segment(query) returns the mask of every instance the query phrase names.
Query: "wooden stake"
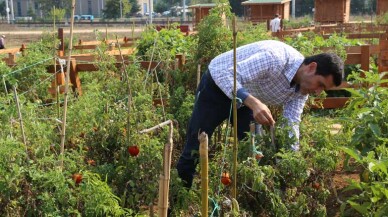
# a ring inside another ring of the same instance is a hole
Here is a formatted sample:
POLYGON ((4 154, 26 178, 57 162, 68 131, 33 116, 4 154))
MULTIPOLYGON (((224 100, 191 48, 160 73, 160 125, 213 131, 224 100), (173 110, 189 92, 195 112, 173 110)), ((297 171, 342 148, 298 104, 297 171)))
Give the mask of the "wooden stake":
POLYGON ((20 106, 19 99, 17 93, 16 87, 14 85, 13 88, 14 96, 18 113, 21 131, 23 141, 23 145, 24 143, 26 153, 27 161, 28 163, 29 158, 29 154, 28 152, 26 139, 24 127, 23 122, 20 106))
POLYGON ((198 64, 197 67, 197 86, 196 84, 197 88, 200 82, 201 76, 201 64, 198 64))
POLYGON ((66 122, 67 112, 68 96, 69 86, 70 74, 71 60, 72 50, 73 44, 72 46, 73 36, 74 20, 75 4, 75 0, 72 0, 72 6, 70 30, 69 51, 67 63, 66 74, 65 81, 64 102, 63 118, 62 122, 61 133, 60 155, 61 157, 60 162, 60 166, 62 170, 63 168, 64 154, 64 149, 66 130, 66 122))
POLYGON ((250 139, 251 145, 251 156, 254 157, 255 157, 255 152, 254 148, 255 144, 255 127, 256 125, 253 121, 250 125, 251 141, 250 139))
POLYGON ((146 133, 151 132, 164 126, 169 125, 169 132, 168 143, 164 146, 163 163, 163 170, 161 175, 160 173, 159 184, 159 188, 158 211, 158 216, 161 217, 167 217, 168 206, 169 188, 170 175, 171 165, 172 152, 173 146, 173 121, 169 120, 155 126, 151 128, 140 131, 140 133, 146 133))
POLYGON ((236 82, 237 77, 236 64, 236 38, 237 34, 236 29, 236 19, 234 15, 232 24, 233 26, 233 58, 234 68, 233 66, 234 72, 234 79, 233 100, 233 135, 234 139, 233 150, 233 180, 232 197, 237 199, 237 162, 238 143, 237 134, 237 95, 236 97, 237 90, 237 86, 236 82))
POLYGON ((204 216, 208 216, 208 184, 209 180, 208 175, 208 135, 204 132, 202 132, 198 137, 198 139, 200 143, 199 152, 200 156, 201 174, 201 215, 204 216))
POLYGON ((126 82, 127 86, 128 98, 127 105, 128 109, 127 114, 127 123, 126 129, 127 127, 126 140, 127 144, 129 144, 130 136, 130 114, 132 102, 132 99, 131 86, 128 74, 126 70, 126 66, 123 55, 122 54, 120 44, 118 41, 118 38, 116 34, 116 42, 118 45, 118 49, 120 54, 122 65, 124 71, 124 75, 126 82))

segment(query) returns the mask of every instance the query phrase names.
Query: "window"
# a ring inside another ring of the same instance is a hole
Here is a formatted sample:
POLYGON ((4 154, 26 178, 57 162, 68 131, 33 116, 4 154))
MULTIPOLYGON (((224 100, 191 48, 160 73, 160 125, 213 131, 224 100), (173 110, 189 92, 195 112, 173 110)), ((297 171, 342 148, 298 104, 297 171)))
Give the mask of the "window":
POLYGON ((88 0, 88 14, 93 14, 92 11, 92 1, 90 0, 88 0))
POLYGON ((146 13, 149 11, 146 9, 148 9, 147 4, 148 3, 143 3, 143 12, 146 13))
POLYGON ((22 16, 21 3, 19 0, 17 3, 17 8, 18 16, 22 16))

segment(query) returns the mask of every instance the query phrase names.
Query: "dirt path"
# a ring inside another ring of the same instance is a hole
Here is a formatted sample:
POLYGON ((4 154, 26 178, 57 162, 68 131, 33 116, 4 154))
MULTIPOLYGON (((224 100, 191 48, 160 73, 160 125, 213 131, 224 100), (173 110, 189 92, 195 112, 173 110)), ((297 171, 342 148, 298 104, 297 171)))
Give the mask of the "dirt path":
MULTIPOLYGON (((22 44, 27 44, 36 41, 42 38, 42 34, 51 32, 54 30, 51 28, 41 28, 39 29, 35 28, 31 29, 25 28, 11 29, 4 31, 4 28, 0 28, 0 35, 6 35, 6 48, 12 48, 21 47, 22 44)), ((84 28, 79 28, 75 27, 73 31, 75 39, 80 39, 88 41, 89 40, 96 40, 96 33, 99 32, 104 38, 106 33, 108 33, 108 37, 112 37, 112 38, 116 35, 119 37, 123 37, 125 36, 130 37, 132 34, 132 29, 124 27, 123 28, 113 27, 107 28, 103 27, 91 28, 92 27, 84 28)), ((139 35, 139 33, 143 31, 143 28, 134 28, 134 35, 139 35)), ((70 30, 69 28, 64 28, 65 38, 69 38, 70 30)))

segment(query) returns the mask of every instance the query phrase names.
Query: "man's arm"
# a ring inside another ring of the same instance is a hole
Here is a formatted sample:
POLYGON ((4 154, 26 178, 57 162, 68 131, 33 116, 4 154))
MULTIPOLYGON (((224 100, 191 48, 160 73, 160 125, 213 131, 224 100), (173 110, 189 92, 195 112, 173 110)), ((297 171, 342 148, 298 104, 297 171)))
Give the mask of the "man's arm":
POLYGON ((259 123, 263 125, 269 125, 273 126, 275 123, 270 111, 267 106, 258 99, 249 94, 243 102, 246 106, 247 106, 252 110, 254 119, 259 123))

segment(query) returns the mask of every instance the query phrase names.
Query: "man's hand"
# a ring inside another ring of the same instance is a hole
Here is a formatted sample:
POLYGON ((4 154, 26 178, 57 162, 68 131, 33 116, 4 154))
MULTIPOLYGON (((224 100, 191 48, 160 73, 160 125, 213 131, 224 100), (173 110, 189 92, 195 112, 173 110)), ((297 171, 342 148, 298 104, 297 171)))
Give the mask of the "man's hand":
POLYGON ((259 100, 251 95, 249 95, 244 101, 243 103, 250 108, 253 112, 253 116, 255 120, 259 123, 263 125, 269 125, 273 126, 275 123, 275 122, 270 111, 266 105, 264 104, 259 100))

